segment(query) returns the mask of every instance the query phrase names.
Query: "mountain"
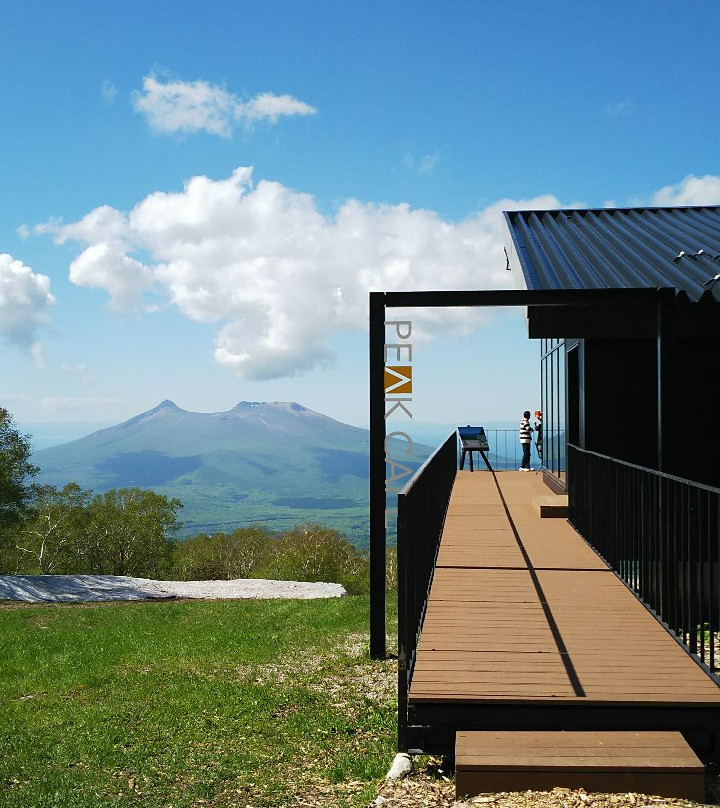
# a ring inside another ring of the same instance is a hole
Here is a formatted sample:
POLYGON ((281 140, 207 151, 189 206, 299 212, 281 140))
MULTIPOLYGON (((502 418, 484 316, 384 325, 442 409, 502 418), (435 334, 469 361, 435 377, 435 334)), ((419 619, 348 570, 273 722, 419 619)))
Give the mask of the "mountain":
MULTIPOLYGON (((230 531, 239 526, 260 522, 273 529, 285 528, 310 519, 343 531, 360 547, 368 545, 369 505, 369 431, 337 421, 294 402, 241 402, 228 412, 210 413, 188 412, 167 399, 156 407, 121 423, 65 444, 34 452, 31 461, 41 469, 36 482, 61 487, 71 480, 97 493, 113 488, 139 486, 181 500, 184 506, 180 513, 185 537, 199 532, 230 531)), ((407 465, 418 466, 432 449, 417 446, 407 465)))

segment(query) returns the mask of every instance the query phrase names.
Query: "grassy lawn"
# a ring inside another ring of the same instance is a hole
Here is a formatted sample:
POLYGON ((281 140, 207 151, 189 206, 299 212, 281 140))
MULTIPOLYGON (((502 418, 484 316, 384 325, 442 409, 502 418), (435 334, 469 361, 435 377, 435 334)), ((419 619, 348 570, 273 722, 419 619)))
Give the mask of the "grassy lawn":
POLYGON ((240 601, 0 607, 0 804, 5 808, 97 808, 101 806, 258 806, 311 805, 367 805, 394 755, 396 712, 395 676, 393 663, 370 662, 367 652, 368 598, 351 597, 320 601, 240 601))

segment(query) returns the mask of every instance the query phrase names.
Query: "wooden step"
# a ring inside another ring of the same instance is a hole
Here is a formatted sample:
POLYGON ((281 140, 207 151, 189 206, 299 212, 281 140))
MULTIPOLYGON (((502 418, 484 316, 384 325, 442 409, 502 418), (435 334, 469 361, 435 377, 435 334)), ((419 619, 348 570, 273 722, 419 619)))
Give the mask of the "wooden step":
POLYGON ((550 495, 539 496, 534 498, 534 504, 541 518, 546 518, 550 517, 559 518, 568 518, 568 495, 550 495))
POLYGON ((591 731, 458 731, 456 735, 456 791, 458 799, 499 791, 550 790, 556 787, 581 788, 588 792, 615 793, 635 792, 666 797, 683 798, 704 802, 704 767, 679 732, 591 731))

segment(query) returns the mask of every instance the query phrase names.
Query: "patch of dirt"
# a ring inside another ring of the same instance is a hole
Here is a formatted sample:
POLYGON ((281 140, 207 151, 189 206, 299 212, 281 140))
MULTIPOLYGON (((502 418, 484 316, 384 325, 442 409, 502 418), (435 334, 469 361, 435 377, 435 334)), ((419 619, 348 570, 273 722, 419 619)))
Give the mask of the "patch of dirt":
POLYGON ((393 703, 397 697, 397 663, 393 659, 374 661, 368 657, 367 637, 363 635, 343 637, 343 646, 334 650, 318 650, 315 654, 297 655, 287 661, 263 665, 251 664, 236 667, 236 671, 241 677, 252 676, 256 683, 275 682, 300 683, 309 690, 331 696, 336 710, 351 711, 360 703, 368 701, 379 704, 393 703))

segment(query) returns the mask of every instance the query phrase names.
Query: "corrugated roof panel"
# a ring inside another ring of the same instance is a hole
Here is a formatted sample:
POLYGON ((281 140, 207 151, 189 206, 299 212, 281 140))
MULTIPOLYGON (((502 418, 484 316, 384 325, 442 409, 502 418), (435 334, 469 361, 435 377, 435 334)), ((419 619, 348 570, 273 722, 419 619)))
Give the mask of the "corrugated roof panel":
POLYGON ((601 276, 596 272, 591 261, 585 256, 573 236, 572 228, 559 227, 555 216, 547 216, 544 223, 548 230, 554 238, 558 252, 558 260, 562 260, 567 268, 567 277, 573 281, 573 287, 583 286, 583 277, 588 288, 600 288, 604 286, 601 276))
POLYGON ((571 261, 566 256, 565 244, 557 243, 564 241, 562 229, 556 229, 553 233, 553 217, 544 217, 543 226, 539 227, 537 222, 534 222, 534 233, 544 253, 549 258, 548 263, 551 267, 557 281, 560 285, 574 287, 581 282, 581 278, 574 269, 571 261))
POLYGON ((548 261, 544 260, 542 252, 533 232, 525 218, 520 218, 517 223, 521 237, 516 243, 519 258, 528 289, 541 288, 563 288, 554 284, 548 261))
POLYGON ((587 226, 585 218, 580 211, 571 211, 568 219, 569 231, 576 251, 583 255, 584 259, 592 274, 598 288, 611 287, 623 287, 625 279, 620 275, 618 270, 612 263, 612 251, 602 238, 587 226))
POLYGON ((635 280, 635 285, 672 286, 679 289, 685 288, 683 275, 666 255, 667 251, 658 237, 654 237, 648 218, 633 222, 629 216, 611 218, 605 214, 600 216, 608 227, 613 229, 626 254, 630 276, 635 280))
POLYGON ((633 250, 612 222, 604 219, 598 215, 587 216, 583 216, 583 234, 600 249, 606 265, 606 269, 603 275, 607 285, 622 287, 639 287, 647 285, 642 281, 647 270, 642 258, 633 250))
POLYGON ((720 251, 720 212, 715 221, 709 216, 704 220, 699 221, 696 217, 686 216, 684 211, 679 211, 675 217, 668 216, 666 211, 660 211, 657 218, 667 227, 673 226, 673 232, 677 234, 677 238, 682 240, 687 246, 682 249, 691 252, 696 252, 699 248, 711 252, 716 256, 720 251))
POLYGON ((708 288, 704 285, 720 271, 720 206, 698 207, 531 211, 506 212, 505 217, 528 289, 643 288, 673 287, 686 293, 691 300, 698 300, 708 288))
MULTIPOLYGON (((694 234, 699 240, 712 242, 714 249, 720 250, 720 208, 705 208, 703 216, 699 216, 696 209, 677 209, 673 217, 683 224, 688 233, 694 234)), ((669 218, 667 210, 661 209, 657 211, 658 218, 665 220, 669 218)))

